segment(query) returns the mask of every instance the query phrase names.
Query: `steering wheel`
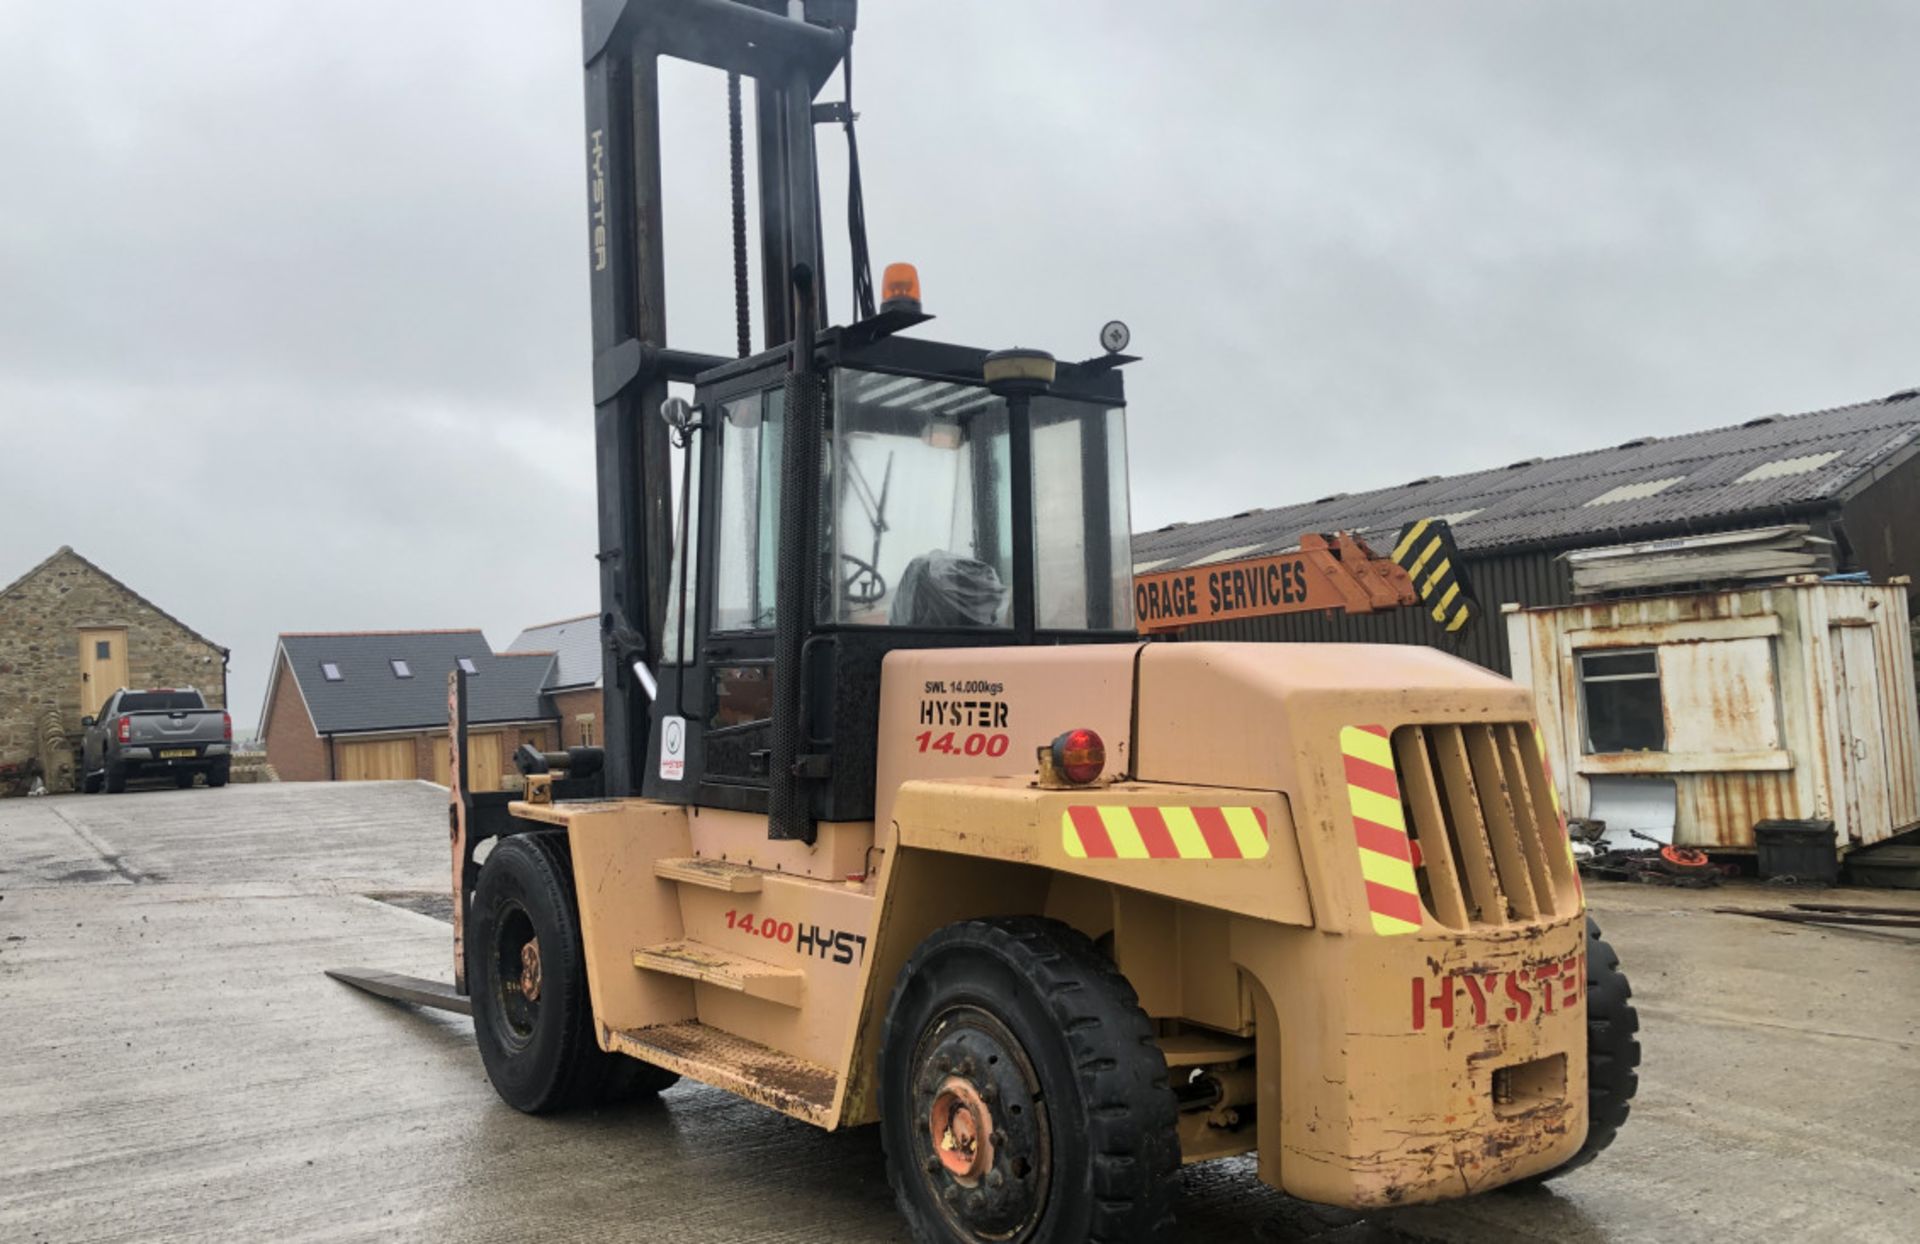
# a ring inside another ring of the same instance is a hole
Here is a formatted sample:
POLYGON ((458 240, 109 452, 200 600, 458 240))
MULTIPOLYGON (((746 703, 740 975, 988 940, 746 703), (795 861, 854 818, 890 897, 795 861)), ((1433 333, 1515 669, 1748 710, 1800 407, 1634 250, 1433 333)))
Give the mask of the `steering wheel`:
POLYGON ((842 595, 849 603, 862 606, 873 605, 886 595, 887 585, 885 578, 871 563, 844 552, 840 554, 840 559, 855 568, 842 581, 842 595))

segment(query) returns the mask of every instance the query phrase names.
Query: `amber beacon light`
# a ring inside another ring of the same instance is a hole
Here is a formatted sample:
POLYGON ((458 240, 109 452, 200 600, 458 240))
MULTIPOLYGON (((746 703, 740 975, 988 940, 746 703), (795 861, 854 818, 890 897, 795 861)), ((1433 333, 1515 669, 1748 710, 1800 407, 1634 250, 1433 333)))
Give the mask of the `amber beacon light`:
POLYGON ((921 291, 919 275, 915 266, 909 263, 890 263, 884 270, 882 282, 882 311, 902 311, 917 313, 921 311, 921 291))

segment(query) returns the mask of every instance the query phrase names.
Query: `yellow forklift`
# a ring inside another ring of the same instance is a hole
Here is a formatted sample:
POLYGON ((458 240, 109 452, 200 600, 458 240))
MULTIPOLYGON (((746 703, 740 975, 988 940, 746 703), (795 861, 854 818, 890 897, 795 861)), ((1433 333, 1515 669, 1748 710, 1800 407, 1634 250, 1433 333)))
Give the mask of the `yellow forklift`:
POLYGON ((450 678, 454 985, 350 968, 334 975, 384 996, 470 1012, 487 1075, 508 1104, 539 1114, 656 1092, 687 1076, 826 1129, 878 1124, 899 1208, 921 1241, 1129 1241, 1161 1238, 1173 1220, 1181 1165, 1255 1152, 1261 1181, 1308 1200, 1359 1209, 1452 1199, 1573 1169, 1610 1144, 1635 1091, 1636 1019, 1617 960, 1590 923, 1525 691, 1482 669, 1424 647, 1147 642, 1134 628, 1124 417, 1125 326, 1108 323, 1097 355, 1072 363, 1033 349, 980 349, 927 339, 918 276, 902 264, 869 278, 851 95, 855 0, 585 0, 586 138, 605 691, 603 747, 519 755, 523 791, 473 791, 464 751, 467 675, 450 678), (739 358, 670 349, 665 330, 658 64, 669 56, 728 73, 739 358), (853 291, 845 326, 829 327, 814 134, 837 125, 847 138, 853 291), (745 238, 758 222, 763 348, 752 350, 745 238), (745 82, 751 81, 759 203, 748 219, 745 82))

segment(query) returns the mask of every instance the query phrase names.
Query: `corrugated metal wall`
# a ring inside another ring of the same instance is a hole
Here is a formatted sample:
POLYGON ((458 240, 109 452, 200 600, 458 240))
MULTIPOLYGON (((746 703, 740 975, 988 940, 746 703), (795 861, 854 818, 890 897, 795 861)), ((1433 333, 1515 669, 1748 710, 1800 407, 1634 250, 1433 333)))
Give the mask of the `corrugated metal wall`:
MULTIPOLYGON (((1463 559, 1471 587, 1484 612, 1479 622, 1464 636, 1448 637, 1423 609, 1413 608, 1362 616, 1306 614, 1212 623, 1191 628, 1185 638, 1197 640, 1296 642, 1392 643, 1436 647, 1510 677, 1512 671, 1501 607, 1509 602, 1531 607, 1573 604, 1569 571, 1560 559, 1564 547, 1506 554, 1469 555, 1463 559)), ((1787 521, 1808 523, 1816 536, 1833 537, 1831 516, 1746 515, 1736 522, 1700 525, 1693 530, 1633 535, 1634 540, 1752 528, 1787 521)), ((1876 499, 1907 484, 1908 475, 1896 472, 1867 490, 1876 499)), ((1601 547, 1624 538, 1598 530, 1578 547, 1601 547)), ((1920 567, 1874 559, 1892 573, 1920 575, 1920 567)), ((1842 570, 1862 569, 1859 559, 1848 560, 1842 544, 1842 570)), ((1865 530, 1851 533, 1855 543, 1881 538, 1865 530)), ((1915 459, 1915 478, 1920 480, 1920 459, 1915 459)), ((1910 498, 1891 502, 1911 508, 1910 498)))

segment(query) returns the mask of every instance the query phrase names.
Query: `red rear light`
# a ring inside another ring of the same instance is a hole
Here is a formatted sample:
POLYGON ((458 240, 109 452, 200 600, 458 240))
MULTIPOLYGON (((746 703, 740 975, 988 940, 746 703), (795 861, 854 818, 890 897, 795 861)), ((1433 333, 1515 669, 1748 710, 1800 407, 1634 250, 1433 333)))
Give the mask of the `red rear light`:
POLYGON ((1099 778, 1104 767, 1105 755, 1104 745, 1099 735, 1092 730, 1080 728, 1061 733, 1051 744, 1052 759, 1055 769, 1067 780, 1076 784, 1088 784, 1099 778))
POLYGON ((123 743, 131 741, 131 725, 130 718, 126 716, 121 716, 117 719, 116 728, 116 740, 123 743))
POLYGON ((223 712, 223 736, 225 740, 230 742, 233 737, 233 731, 230 713, 223 712))

